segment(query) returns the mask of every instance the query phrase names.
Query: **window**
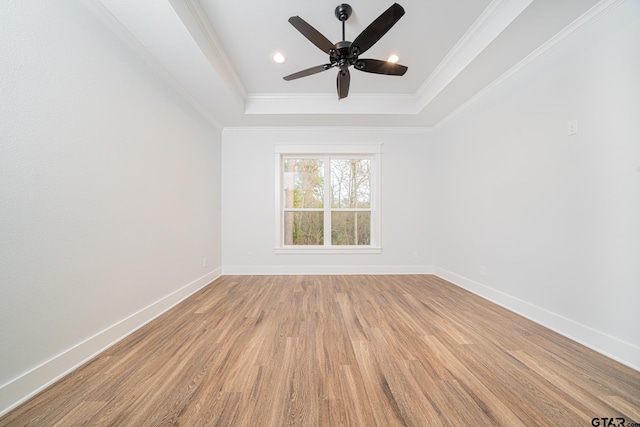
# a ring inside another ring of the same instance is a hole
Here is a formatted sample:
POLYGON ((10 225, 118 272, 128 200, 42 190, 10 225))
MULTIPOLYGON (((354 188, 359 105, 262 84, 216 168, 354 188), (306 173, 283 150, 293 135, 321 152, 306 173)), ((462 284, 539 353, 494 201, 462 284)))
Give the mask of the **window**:
POLYGON ((378 186, 380 146, 276 146, 277 180, 277 220, 276 252, 339 252, 380 253, 379 241, 378 186))

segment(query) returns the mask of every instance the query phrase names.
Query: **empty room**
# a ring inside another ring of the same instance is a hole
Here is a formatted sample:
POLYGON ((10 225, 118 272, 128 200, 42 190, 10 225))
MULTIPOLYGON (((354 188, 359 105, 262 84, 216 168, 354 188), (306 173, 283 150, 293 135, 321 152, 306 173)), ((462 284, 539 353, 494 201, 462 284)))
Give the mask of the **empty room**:
POLYGON ((237 0, 12 0, 0 2, 0 426, 309 425, 392 426, 491 425, 633 426, 640 424, 640 0, 432 0, 316 2, 237 0))

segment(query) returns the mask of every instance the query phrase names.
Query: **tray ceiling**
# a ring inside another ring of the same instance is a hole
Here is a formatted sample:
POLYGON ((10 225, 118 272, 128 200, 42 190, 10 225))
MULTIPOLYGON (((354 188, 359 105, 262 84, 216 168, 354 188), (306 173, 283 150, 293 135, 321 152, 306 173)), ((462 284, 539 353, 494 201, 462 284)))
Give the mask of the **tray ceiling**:
MULTIPOLYGON (((618 4, 621 0, 428 0, 399 0, 406 13, 391 30, 363 56, 369 58, 386 59, 392 52, 400 56, 400 63, 410 68, 403 77, 378 75, 352 71, 349 98, 338 101, 335 85, 336 69, 292 81, 283 81, 282 76, 327 62, 327 57, 286 21, 297 14, 335 43, 341 39, 341 25, 333 13, 339 2, 325 0, 312 2, 239 0, 230 1, 212 0, 83 0, 84 4, 132 48, 205 117, 220 128, 242 126, 354 126, 433 127, 462 108, 485 91, 618 4), (274 52, 283 52, 287 59, 282 65, 271 60, 274 52)), ((351 40, 394 2, 379 0, 352 0, 353 13, 346 25, 346 39, 351 40)))

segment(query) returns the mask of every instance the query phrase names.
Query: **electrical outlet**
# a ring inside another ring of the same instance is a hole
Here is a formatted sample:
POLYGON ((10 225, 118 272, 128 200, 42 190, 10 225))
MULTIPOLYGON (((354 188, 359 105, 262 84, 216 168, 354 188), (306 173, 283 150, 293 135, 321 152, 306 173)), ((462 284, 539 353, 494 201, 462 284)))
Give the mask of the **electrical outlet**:
POLYGON ((572 120, 567 123, 567 135, 572 136, 570 135, 574 135, 578 133, 578 124, 577 120, 572 120))
POLYGON ((414 259, 417 259, 418 257, 418 252, 416 251, 414 251, 412 255, 413 260, 414 259))
POLYGON ((202 261, 202 266, 205 267, 206 267, 207 263, 207 259, 205 256, 202 261))
POLYGON ((247 259, 252 259, 253 257, 253 253, 251 252, 247 252, 247 259))
POLYGON ((484 266, 480 266, 480 276, 486 276, 486 267, 484 266))

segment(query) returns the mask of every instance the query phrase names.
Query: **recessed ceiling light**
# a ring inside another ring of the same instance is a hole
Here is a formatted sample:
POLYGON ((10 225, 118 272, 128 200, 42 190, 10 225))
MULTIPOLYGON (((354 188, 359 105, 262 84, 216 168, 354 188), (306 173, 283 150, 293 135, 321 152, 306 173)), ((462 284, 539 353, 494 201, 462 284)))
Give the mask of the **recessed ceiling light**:
POLYGON ((275 62, 281 64, 285 62, 286 62, 286 57, 281 52, 277 52, 273 54, 272 58, 274 61, 275 62))
POLYGON ((399 56, 395 54, 391 54, 387 60, 387 61, 391 63, 397 63, 399 60, 399 56))

